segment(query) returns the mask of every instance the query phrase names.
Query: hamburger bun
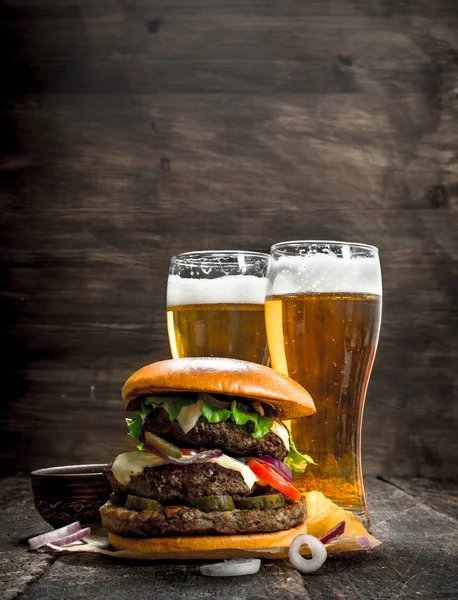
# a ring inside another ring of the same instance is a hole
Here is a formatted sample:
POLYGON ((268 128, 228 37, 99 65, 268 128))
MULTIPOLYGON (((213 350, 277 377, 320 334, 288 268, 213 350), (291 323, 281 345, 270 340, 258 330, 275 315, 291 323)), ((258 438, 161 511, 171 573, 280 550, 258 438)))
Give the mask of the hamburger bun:
POLYGON ((169 359, 144 366, 131 375, 124 385, 122 391, 123 400, 128 404, 137 398, 149 394, 183 392, 205 392, 209 394, 220 394, 240 397, 268 404, 274 408, 277 417, 284 419, 293 419, 308 416, 316 412, 314 403, 308 392, 294 380, 268 367, 245 361, 234 359, 207 357, 195 357, 192 358, 169 359))
POLYGON ((186 537, 128 538, 109 532, 108 535, 111 546, 120 551, 130 556, 150 560, 203 560, 239 558, 284 558, 288 556, 288 549, 296 535, 307 533, 307 527, 305 521, 294 528, 273 533, 205 536, 186 537))

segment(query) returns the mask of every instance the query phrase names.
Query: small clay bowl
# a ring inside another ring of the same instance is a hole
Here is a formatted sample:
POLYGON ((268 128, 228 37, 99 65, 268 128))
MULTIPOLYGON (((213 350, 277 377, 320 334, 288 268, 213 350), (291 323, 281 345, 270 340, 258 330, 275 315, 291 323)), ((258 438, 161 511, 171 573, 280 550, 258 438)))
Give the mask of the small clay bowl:
POLYGON ((38 512, 46 522, 56 528, 69 524, 75 521, 79 521, 83 524, 95 523, 100 521, 99 508, 108 500, 111 489, 104 472, 108 465, 102 464, 90 464, 52 467, 36 470, 31 473, 32 487, 35 505, 38 512))

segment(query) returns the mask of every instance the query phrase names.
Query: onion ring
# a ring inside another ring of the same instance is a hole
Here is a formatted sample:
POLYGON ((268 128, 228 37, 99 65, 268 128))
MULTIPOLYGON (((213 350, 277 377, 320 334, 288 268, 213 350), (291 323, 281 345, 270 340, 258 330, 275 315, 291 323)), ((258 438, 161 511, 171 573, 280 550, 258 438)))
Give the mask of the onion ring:
POLYGON ((80 530, 75 533, 68 535, 64 537, 48 543, 44 545, 43 550, 52 550, 56 547, 60 548, 80 540, 86 537, 91 534, 91 529, 88 527, 80 530))
POLYGON ((79 521, 77 521, 61 528, 30 538, 28 541, 30 549, 35 550, 43 546, 49 542, 53 542, 64 537, 75 533, 81 530, 81 525, 79 521))
POLYGON ((367 537, 365 536, 358 536, 357 539, 357 543, 364 549, 372 548, 371 547, 371 543, 367 537))
POLYGON ((298 534, 293 540, 290 546, 288 554, 291 565, 304 574, 312 573, 319 569, 324 563, 327 557, 327 552, 323 543, 317 538, 309 534, 298 534), (312 553, 312 557, 310 559, 306 559, 301 556, 300 551, 302 545, 307 545, 312 553))

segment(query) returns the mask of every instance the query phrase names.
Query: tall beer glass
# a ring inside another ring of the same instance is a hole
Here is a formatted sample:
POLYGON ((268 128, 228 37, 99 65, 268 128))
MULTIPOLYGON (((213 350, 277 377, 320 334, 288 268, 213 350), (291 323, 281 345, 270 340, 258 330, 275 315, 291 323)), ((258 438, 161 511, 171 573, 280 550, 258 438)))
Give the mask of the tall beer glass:
POLYGON ((378 249, 372 246, 339 242, 292 241, 274 245, 271 250, 271 262, 265 312, 268 342, 272 367, 296 380, 310 392, 316 404, 317 413, 310 417, 291 422, 292 435, 299 449, 308 453, 315 459, 316 465, 310 465, 304 475, 296 476, 296 485, 303 491, 318 489, 338 505, 357 514, 368 524, 368 517, 361 470, 361 431, 364 401, 378 341, 381 320, 382 286, 378 249))
POLYGON ((268 254, 244 251, 204 251, 186 253, 175 256, 171 259, 167 290, 167 324, 171 353, 174 358, 200 356, 208 356, 237 358, 265 365, 268 356, 264 313, 265 294, 267 283, 267 270, 270 259, 268 254))

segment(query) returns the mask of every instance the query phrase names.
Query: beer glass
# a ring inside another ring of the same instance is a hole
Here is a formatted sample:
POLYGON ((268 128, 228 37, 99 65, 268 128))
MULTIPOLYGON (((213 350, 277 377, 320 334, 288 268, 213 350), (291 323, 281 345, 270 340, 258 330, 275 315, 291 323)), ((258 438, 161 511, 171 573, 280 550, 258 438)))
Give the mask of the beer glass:
POLYGON ((264 312, 265 295, 267 283, 266 275, 270 258, 268 254, 245 251, 203 251, 180 254, 171 259, 167 289, 167 324, 171 353, 174 358, 200 356, 208 356, 236 358, 266 365, 268 356, 264 312))
POLYGON ((316 463, 308 467, 304 475, 296 476, 295 483, 303 491, 318 489, 338 505, 359 515, 367 525, 368 516, 364 492, 361 467, 361 432, 364 401, 378 341, 381 317, 382 291, 381 273, 377 247, 343 242, 292 241, 275 244, 271 249, 272 259, 268 275, 269 280, 265 309, 268 344, 272 367, 296 380, 308 390, 315 402, 317 410, 315 415, 290 422, 293 437, 299 449, 311 455, 316 463))

